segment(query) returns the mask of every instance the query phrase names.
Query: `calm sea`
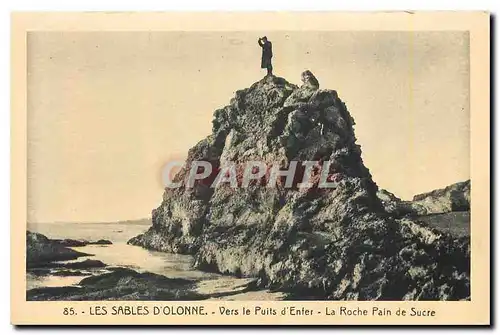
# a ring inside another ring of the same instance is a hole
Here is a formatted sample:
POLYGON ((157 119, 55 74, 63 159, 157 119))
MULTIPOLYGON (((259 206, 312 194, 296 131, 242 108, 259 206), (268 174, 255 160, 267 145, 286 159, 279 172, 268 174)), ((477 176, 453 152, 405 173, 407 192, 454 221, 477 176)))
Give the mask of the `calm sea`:
MULTIPOLYGON (((206 294, 218 294, 219 299, 234 300, 276 300, 282 297, 282 293, 272 293, 265 290, 238 294, 251 279, 244 279, 199 271, 193 268, 193 258, 188 255, 182 255, 151 251, 138 247, 125 244, 129 239, 147 230, 150 225, 126 223, 45 223, 43 224, 28 224, 28 230, 41 233, 52 239, 64 239, 64 238, 93 241, 104 239, 110 240, 114 243, 108 246, 92 245, 72 249, 95 255, 88 257, 80 257, 78 261, 86 259, 97 259, 110 266, 128 267, 140 272, 146 271, 164 275, 171 278, 178 278, 193 279, 198 281, 198 292, 206 294), (223 293, 229 294, 225 299, 223 293)), ((76 276, 69 277, 51 276, 35 276, 27 273, 27 289, 39 287, 76 285, 84 277, 76 276)), ((94 274, 102 273, 103 269, 95 269, 94 274)))

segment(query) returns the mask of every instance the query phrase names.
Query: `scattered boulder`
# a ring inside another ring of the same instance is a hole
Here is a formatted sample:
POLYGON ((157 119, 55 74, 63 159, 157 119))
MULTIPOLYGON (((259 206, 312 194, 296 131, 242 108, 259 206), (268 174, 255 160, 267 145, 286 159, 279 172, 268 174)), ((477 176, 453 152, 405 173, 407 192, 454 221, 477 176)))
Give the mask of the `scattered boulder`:
POLYGON ((69 247, 81 247, 85 246, 89 244, 89 242, 85 240, 64 239, 63 239, 53 239, 52 241, 56 242, 64 246, 69 247))

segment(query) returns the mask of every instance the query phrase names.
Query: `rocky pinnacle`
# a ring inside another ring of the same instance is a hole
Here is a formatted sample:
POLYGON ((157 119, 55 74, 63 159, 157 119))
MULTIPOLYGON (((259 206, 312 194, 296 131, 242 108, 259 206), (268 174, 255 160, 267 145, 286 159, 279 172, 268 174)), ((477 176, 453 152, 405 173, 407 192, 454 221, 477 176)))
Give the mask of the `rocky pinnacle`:
MULTIPOLYGON (((178 172, 174 180, 184 179, 193 161, 207 161, 217 170, 229 162, 238 164, 253 161, 261 161, 286 167, 293 161, 330 161, 330 172, 336 179, 336 188, 264 187, 257 182, 246 188, 232 188, 227 185, 212 188, 204 181, 193 186, 165 190, 162 203, 152 213, 153 225, 147 232, 132 239, 128 243, 155 250, 194 255, 196 267, 202 270, 258 278, 258 286, 289 292, 292 297, 343 300, 456 300, 469 299, 470 250, 468 238, 454 238, 406 218, 397 219, 388 215, 377 195, 378 189, 364 163, 354 132, 354 120, 335 90, 321 89, 318 81, 310 71, 302 73, 303 84, 299 87, 275 76, 267 76, 246 89, 238 91, 228 105, 214 112, 212 133, 189 150, 185 167, 178 172)), ((318 174, 314 170, 311 178, 313 185, 318 174)))

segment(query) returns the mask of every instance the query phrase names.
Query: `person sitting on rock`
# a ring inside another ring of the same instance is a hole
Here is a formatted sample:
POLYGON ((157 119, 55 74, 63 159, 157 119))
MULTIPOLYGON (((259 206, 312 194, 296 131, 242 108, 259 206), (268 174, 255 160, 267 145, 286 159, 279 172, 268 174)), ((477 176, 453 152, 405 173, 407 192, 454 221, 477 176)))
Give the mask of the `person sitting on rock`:
POLYGON ((258 39, 258 45, 262 47, 262 51, 261 68, 266 68, 267 70, 267 75, 270 76, 272 75, 272 69, 273 71, 272 62, 272 55, 273 57, 272 48, 272 43, 268 40, 266 36, 263 37, 258 39))
POLYGON ((303 83, 303 85, 308 87, 318 89, 319 87, 319 83, 317 79, 312 73, 311 71, 307 70, 305 70, 301 75, 301 80, 303 83))

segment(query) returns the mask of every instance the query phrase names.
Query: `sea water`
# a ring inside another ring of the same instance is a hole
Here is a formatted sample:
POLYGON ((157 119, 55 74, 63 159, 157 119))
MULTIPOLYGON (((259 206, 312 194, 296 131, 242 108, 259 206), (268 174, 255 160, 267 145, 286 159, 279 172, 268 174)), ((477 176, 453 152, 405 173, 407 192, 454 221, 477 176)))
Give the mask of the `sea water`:
MULTIPOLYGON (((51 239, 69 239, 95 241, 102 239, 110 240, 113 244, 109 245, 89 245, 82 247, 74 247, 75 250, 94 255, 87 257, 80 257, 76 261, 91 259, 99 260, 111 267, 127 267, 139 272, 151 272, 171 278, 178 278, 189 279, 197 281, 198 293, 213 295, 219 299, 236 300, 276 300, 282 297, 282 293, 271 293, 266 290, 240 293, 253 278, 239 278, 196 270, 193 266, 193 257, 189 255, 181 255, 147 250, 138 246, 126 245, 129 239, 146 231, 151 226, 144 224, 122 223, 38 223, 36 224, 28 224, 28 230, 43 234, 51 239)), ((65 277, 48 275, 44 276, 37 276, 27 273, 27 289, 39 287, 55 287, 76 285, 86 276, 71 276, 65 277)), ((90 275, 102 273, 106 269, 92 269, 90 275)))

